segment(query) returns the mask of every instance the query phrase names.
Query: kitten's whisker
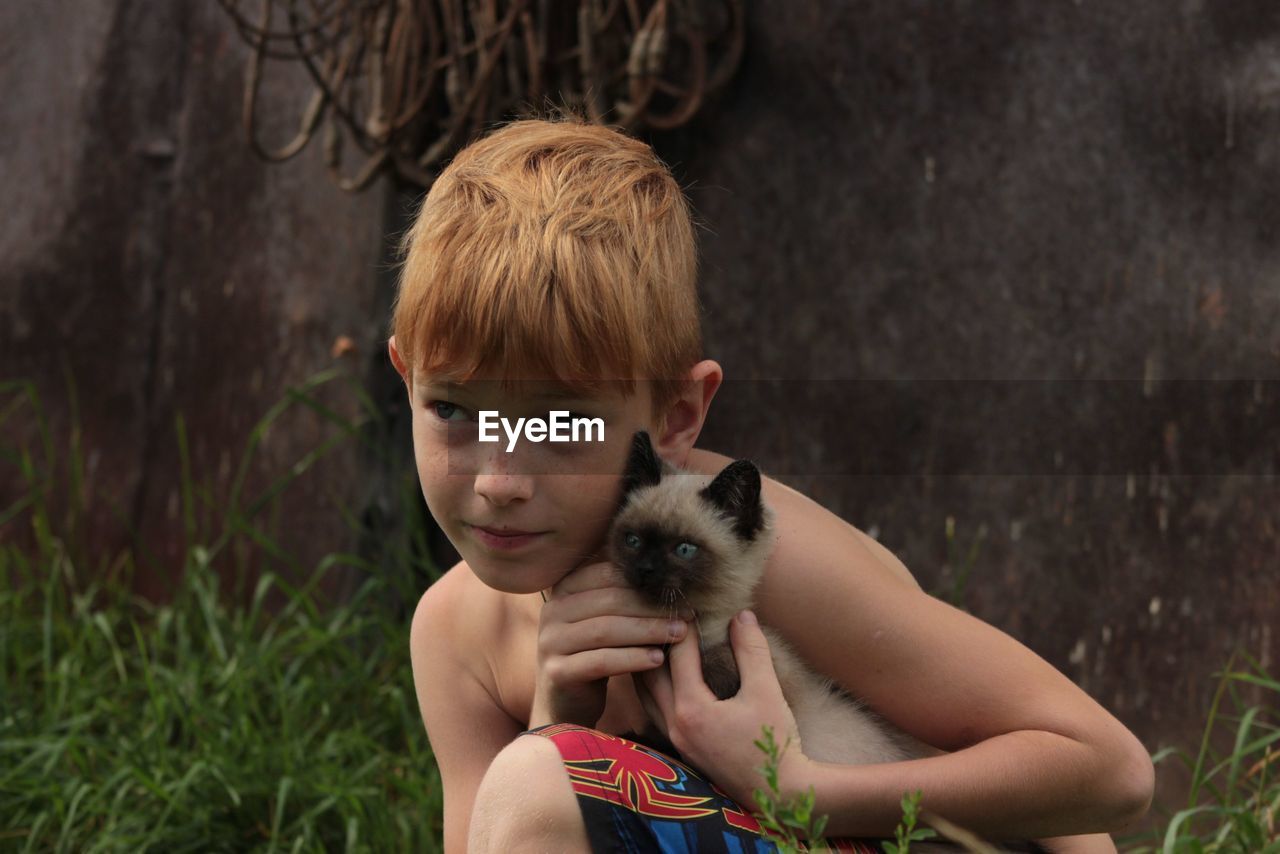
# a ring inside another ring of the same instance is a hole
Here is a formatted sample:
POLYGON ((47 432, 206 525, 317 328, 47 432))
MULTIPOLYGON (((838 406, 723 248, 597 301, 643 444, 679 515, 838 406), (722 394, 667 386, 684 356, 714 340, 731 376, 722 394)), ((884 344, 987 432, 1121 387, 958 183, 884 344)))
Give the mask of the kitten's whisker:
POLYGON ((694 621, 699 631, 699 649, 705 651, 703 647, 704 638, 697 611, 692 605, 681 588, 673 588, 685 602, 693 616, 694 621))

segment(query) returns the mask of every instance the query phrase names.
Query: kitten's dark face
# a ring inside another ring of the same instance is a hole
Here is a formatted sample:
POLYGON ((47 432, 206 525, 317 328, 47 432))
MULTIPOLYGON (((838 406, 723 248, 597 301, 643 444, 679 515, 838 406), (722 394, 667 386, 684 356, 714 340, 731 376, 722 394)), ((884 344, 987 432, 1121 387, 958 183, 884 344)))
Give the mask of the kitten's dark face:
POLYGON ((633 525, 619 524, 614 527, 610 546, 612 562, 623 570, 628 584, 655 602, 680 606, 687 604, 697 609, 697 600, 713 586, 717 562, 715 554, 704 545, 685 533, 656 524, 633 525))
POLYGON ((708 485, 698 488, 706 480, 679 472, 658 459, 645 432, 636 433, 624 478, 620 509, 609 533, 609 559, 623 571, 628 584, 656 603, 689 608, 701 613, 735 607, 741 601, 744 608, 760 572, 759 561, 743 560, 748 551, 755 552, 756 539, 765 525, 758 469, 745 459, 730 464, 708 485))

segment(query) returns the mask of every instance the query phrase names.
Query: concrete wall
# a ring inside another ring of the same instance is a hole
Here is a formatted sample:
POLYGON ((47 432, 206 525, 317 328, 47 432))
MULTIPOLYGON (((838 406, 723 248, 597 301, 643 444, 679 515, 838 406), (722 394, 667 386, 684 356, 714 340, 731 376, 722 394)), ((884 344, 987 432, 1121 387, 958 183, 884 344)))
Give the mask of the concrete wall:
MULTIPOLYGON (((751 7, 747 61, 727 98, 658 148, 687 183, 704 221, 704 294, 709 355, 723 362, 729 379, 704 435, 707 446, 755 458, 886 543, 928 587, 952 587, 970 545, 985 529, 967 586, 966 604, 1040 653, 1130 725, 1152 750, 1166 743, 1197 744, 1218 670, 1237 646, 1276 670, 1280 649, 1280 179, 1280 7, 1270 2, 859 2, 803 4, 758 0, 751 7), (954 518, 954 544, 948 549, 946 517, 954 518)), ((1179 783, 1172 764, 1160 772, 1165 795, 1179 783)))
MULTIPOLYGON (((0 228, 0 378, 32 378, 46 400, 60 448, 67 448, 68 374, 75 382, 81 416, 92 534, 100 558, 116 553, 136 530, 154 560, 138 581, 143 592, 160 593, 179 566, 184 542, 175 416, 185 417, 193 470, 217 503, 229 487, 252 427, 289 387, 335 364, 332 345, 339 335, 350 335, 360 349, 344 358, 356 372, 381 331, 373 287, 382 243, 385 189, 354 198, 335 188, 324 174, 318 144, 283 166, 261 164, 249 151, 239 124, 245 47, 214 2, 8 3, 0 13, 4 47, 0 164, 9 201, 0 228)), ((358 501, 355 450, 327 460, 315 473, 323 487, 291 491, 284 503, 282 542, 308 565, 334 545, 336 503, 358 501)), ((317 444, 330 430, 320 418, 298 410, 280 420, 249 471, 250 496, 317 444)), ((268 144, 281 144, 294 132, 307 90, 301 76, 271 69, 264 91, 272 118, 262 132, 268 144)), ((348 415, 355 414, 354 395, 332 392, 326 397, 348 415)))
MULTIPOLYGON (((687 128, 652 139, 689 188, 703 219, 703 293, 709 354, 725 364, 730 381, 716 403, 704 445, 750 457, 880 538, 931 588, 954 588, 977 541, 963 600, 974 612, 1024 641, 1120 716, 1152 747, 1194 743, 1207 710, 1212 674, 1237 646, 1274 668, 1280 648, 1280 489, 1275 481, 1280 370, 1280 8, 1267 0, 1013 3, 906 0, 812 4, 754 0, 744 67, 728 92, 687 128)), ((33 377, 65 425, 64 364, 77 381, 90 481, 101 501, 92 520, 103 552, 119 548, 136 529, 161 566, 173 567, 182 547, 174 415, 184 413, 196 470, 224 493, 251 425, 293 384, 334 363, 333 339, 350 334, 358 350, 343 358, 395 418, 399 391, 377 352, 388 295, 384 239, 413 198, 382 188, 351 198, 328 182, 315 148, 282 167, 259 164, 241 141, 238 116, 245 49, 215 4, 111 2, 7 6, 0 14, 4 53, 0 161, 11 203, 0 225, 0 377, 33 377)), ((334 508, 355 506, 374 531, 396 526, 393 491, 405 459, 371 467, 353 451, 335 458, 283 507, 282 542, 309 561, 351 541, 334 508)), ((327 435, 322 420, 299 414, 273 431, 253 472, 261 482, 327 435)), ((279 118, 266 132, 278 143, 293 131, 304 81, 288 74, 269 76, 279 118)), ((1160 776, 1166 793, 1179 782, 1172 766, 1160 776)), ((331 402, 351 414, 351 396, 335 393, 331 402)))

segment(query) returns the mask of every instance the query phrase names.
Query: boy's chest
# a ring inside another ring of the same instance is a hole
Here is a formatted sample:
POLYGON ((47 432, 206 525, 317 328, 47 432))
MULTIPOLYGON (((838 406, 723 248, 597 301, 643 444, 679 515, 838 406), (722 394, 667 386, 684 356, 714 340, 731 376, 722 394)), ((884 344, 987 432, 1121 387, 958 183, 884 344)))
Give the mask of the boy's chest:
MULTIPOLYGON (((507 714, 514 719, 527 725, 531 714, 536 668, 536 626, 515 632, 501 649, 502 654, 491 662, 495 693, 507 714)), ((611 734, 643 731, 648 721, 629 673, 609 679, 605 711, 597 725, 598 729, 611 734)))

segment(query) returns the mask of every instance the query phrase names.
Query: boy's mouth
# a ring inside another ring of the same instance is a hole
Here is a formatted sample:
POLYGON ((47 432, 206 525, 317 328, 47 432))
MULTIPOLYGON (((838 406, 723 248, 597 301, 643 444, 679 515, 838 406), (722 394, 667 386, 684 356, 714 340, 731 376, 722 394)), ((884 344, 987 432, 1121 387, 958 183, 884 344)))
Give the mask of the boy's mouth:
POLYGON ((481 526, 467 524, 479 541, 488 546, 499 549, 510 549, 517 548, 532 542, 547 532, 527 531, 510 528, 492 528, 481 526))
POLYGON ((497 527, 473 525, 471 526, 496 536, 524 536, 537 534, 544 532, 536 531, 529 531, 506 527, 497 527))

